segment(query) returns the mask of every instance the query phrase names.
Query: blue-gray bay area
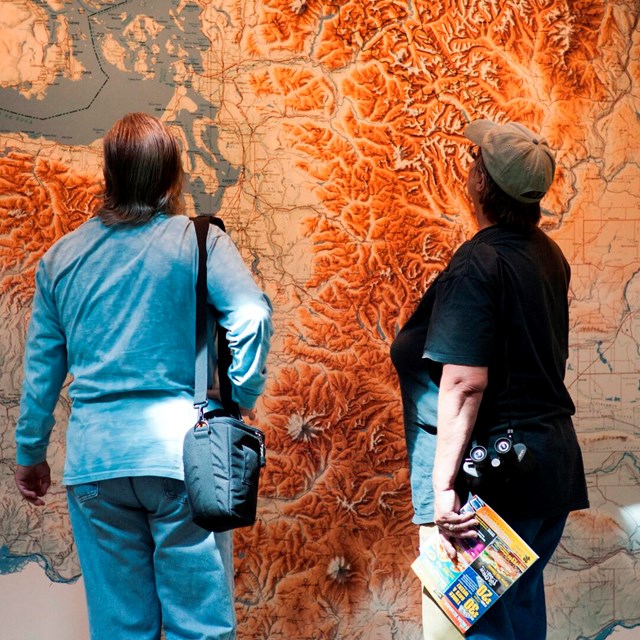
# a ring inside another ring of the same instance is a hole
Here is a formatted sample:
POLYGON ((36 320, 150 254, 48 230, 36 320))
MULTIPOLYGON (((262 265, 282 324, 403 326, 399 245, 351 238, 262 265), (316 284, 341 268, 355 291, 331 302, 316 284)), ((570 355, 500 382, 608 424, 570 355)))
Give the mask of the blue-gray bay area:
POLYGON ((0 547, 0 575, 5 575, 21 571, 29 563, 34 562, 44 569, 47 576, 52 582, 69 583, 75 583, 80 577, 80 573, 70 578, 64 578, 57 572, 45 555, 41 554, 33 554, 18 556, 12 554, 8 546, 4 545, 0 547))
MULTIPOLYGON (((81 1, 66 4, 63 9, 73 47, 73 55, 84 68, 80 81, 59 76, 47 89, 44 99, 26 98, 13 88, 0 88, 0 133, 20 132, 35 138, 43 137, 67 145, 87 145, 102 137, 115 121, 128 112, 141 111, 161 116, 174 93, 176 82, 174 74, 176 60, 169 51, 186 50, 187 78, 203 74, 202 57, 211 44, 201 31, 200 16, 201 8, 194 3, 186 3, 179 16, 180 28, 171 14, 176 8, 175 0, 125 0, 117 3, 103 2, 100 9, 81 1), (124 34, 127 25, 139 15, 149 16, 163 28, 159 33, 145 43, 137 41, 133 51, 124 34), (124 71, 109 63, 102 55, 102 45, 108 37, 114 40, 127 54, 124 71), (147 77, 135 71, 135 56, 145 47, 148 60, 155 59, 151 76, 147 77)), ((193 198, 198 213, 213 213, 219 210, 224 189, 237 182, 240 170, 230 165, 219 151, 217 131, 214 127, 203 137, 209 148, 203 149, 193 142, 193 123, 202 118, 214 118, 217 108, 208 98, 192 90, 190 81, 181 81, 191 102, 198 106, 194 112, 179 111, 174 122, 185 131, 189 156, 198 155, 217 179, 217 189, 211 194, 199 178, 185 186, 193 198)), ((37 2, 41 9, 47 13, 51 47, 56 31, 56 12, 45 2, 37 2)))
POLYGON ((577 640, 605 640, 620 629, 628 630, 633 629, 640 628, 640 624, 629 624, 629 622, 624 620, 614 620, 601 630, 596 633, 595 635, 588 638, 584 636, 580 636, 577 640))

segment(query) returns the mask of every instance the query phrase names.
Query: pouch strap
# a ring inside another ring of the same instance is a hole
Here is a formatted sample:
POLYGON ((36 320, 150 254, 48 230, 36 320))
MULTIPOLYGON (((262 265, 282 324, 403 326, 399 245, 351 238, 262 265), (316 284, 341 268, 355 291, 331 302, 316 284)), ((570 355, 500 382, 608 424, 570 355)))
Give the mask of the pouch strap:
MULTIPOLYGON (((195 367, 194 405, 199 411, 198 420, 203 419, 204 408, 207 404, 208 354, 207 278, 207 249, 206 242, 209 224, 214 224, 225 232, 224 222, 219 218, 214 216, 197 216, 193 221, 197 239, 198 267, 196 282, 196 304, 195 337, 196 348, 195 367)), ((221 399, 223 407, 227 414, 240 418, 239 408, 236 402, 232 399, 231 390, 231 385, 228 375, 228 369, 231 363, 231 353, 228 342, 226 329, 217 322, 217 347, 218 355, 217 360, 221 399)))

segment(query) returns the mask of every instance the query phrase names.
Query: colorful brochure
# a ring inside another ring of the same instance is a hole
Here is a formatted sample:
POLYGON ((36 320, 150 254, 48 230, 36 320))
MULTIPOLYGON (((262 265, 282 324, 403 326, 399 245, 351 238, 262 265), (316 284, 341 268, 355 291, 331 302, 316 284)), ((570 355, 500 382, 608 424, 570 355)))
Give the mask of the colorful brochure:
POLYGON ((452 539, 458 554, 456 562, 452 562, 442 547, 438 530, 434 531, 426 546, 421 547, 420 555, 411 566, 424 586, 457 628, 464 634, 538 558, 532 550, 494 510, 476 495, 463 507, 463 511, 474 511, 476 516, 478 537, 473 539, 452 539))

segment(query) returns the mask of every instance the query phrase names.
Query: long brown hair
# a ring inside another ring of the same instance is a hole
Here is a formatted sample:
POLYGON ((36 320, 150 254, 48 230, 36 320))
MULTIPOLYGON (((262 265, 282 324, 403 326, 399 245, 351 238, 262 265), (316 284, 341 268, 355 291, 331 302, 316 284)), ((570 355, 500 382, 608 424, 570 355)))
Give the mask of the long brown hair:
POLYGON ((172 215, 180 213, 183 172, 178 142, 167 127, 155 117, 144 113, 131 113, 126 115, 111 128, 104 138, 103 143, 104 174, 105 186, 103 205, 97 214, 106 225, 126 224, 137 225, 146 223, 155 215, 160 212, 172 215))

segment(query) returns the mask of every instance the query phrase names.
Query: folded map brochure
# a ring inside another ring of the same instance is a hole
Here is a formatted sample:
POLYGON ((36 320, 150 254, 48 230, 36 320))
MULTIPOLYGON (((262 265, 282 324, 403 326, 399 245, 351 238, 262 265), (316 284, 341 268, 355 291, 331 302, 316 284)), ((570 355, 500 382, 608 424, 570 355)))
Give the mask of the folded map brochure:
POLYGON ((467 539, 455 538, 452 542, 458 553, 455 564, 447 555, 441 544, 437 529, 426 545, 422 545, 419 557, 412 563, 412 568, 433 598, 460 631, 464 634, 538 558, 531 549, 493 509, 477 496, 473 496, 463 508, 463 512, 475 511, 478 537, 467 539))

